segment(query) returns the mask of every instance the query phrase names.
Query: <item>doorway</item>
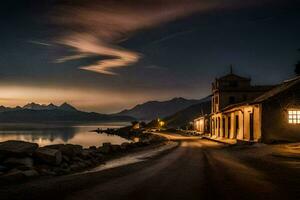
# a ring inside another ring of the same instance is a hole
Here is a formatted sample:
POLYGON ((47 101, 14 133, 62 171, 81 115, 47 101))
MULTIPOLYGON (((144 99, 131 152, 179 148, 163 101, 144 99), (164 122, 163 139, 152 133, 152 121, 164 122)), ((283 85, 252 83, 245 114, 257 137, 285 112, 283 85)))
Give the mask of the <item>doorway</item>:
POLYGON ((225 121, 226 121, 224 117, 223 116, 222 125, 222 137, 226 137, 226 129, 225 126, 226 128, 225 121))
POLYGON ((231 126, 231 118, 229 115, 228 120, 228 124, 227 137, 230 138, 231 126))
POLYGON ((235 117, 235 130, 234 135, 235 133, 234 138, 236 138, 237 137, 239 129, 239 117, 237 114, 235 117))
POLYGON ((254 139, 254 114, 252 113, 250 113, 250 141, 253 141, 254 139))

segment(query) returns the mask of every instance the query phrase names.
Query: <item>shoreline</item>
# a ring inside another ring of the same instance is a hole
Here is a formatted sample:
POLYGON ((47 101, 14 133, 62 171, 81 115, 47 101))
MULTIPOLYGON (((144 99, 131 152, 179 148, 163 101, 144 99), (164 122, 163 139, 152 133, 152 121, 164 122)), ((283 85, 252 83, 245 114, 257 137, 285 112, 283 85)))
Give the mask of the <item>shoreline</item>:
POLYGON ((140 130, 136 130, 132 131, 129 127, 125 127, 114 130, 112 130, 107 134, 117 135, 132 141, 139 140, 135 142, 125 142, 119 145, 108 143, 103 143, 103 145, 98 147, 94 146, 90 146, 89 148, 83 148, 82 146, 74 144, 56 144, 39 147, 38 144, 34 143, 19 141, 18 140, 1 142, 0 145, 0 185, 9 184, 13 184, 17 182, 24 182, 44 177, 48 177, 48 178, 79 173, 92 169, 98 166, 103 165, 110 160, 126 156, 132 153, 144 150, 149 148, 153 149, 166 144, 167 139, 163 137, 150 133, 147 133, 140 130))

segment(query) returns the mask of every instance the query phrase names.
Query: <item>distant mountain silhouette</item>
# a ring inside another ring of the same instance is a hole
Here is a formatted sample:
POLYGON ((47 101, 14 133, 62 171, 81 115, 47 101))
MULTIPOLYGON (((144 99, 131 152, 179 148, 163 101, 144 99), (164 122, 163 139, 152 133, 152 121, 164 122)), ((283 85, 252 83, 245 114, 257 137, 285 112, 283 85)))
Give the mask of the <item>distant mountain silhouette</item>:
POLYGON ((56 106, 53 104, 52 103, 48 105, 42 104, 38 104, 33 102, 28 104, 27 104, 21 108, 24 108, 22 109, 38 110, 51 110, 58 109, 58 106, 56 106))
POLYGON ((173 98, 173 99, 166 101, 150 101, 136 106, 131 109, 127 110, 124 110, 119 113, 116 114, 119 115, 124 115, 133 117, 137 119, 144 120, 151 120, 157 118, 163 118, 165 117, 173 114, 190 106, 201 102, 201 100, 190 100, 182 98, 173 98))
POLYGON ((199 101, 199 103, 192 105, 184 109, 179 111, 172 115, 168 116, 163 119, 166 123, 168 127, 173 128, 177 128, 185 126, 189 124, 189 122, 193 121, 193 120, 201 115, 208 114, 210 114, 211 110, 211 96, 207 96, 209 97, 204 98, 199 101))
POLYGON ((62 103, 64 104, 60 105, 58 109, 60 110, 69 111, 78 111, 76 108, 69 104, 65 102, 66 103, 62 103))
POLYGON ((33 102, 28 104, 27 104, 21 108, 24 108, 22 109, 39 110, 56 110, 73 111, 77 111, 77 109, 71 105, 67 103, 66 102, 62 104, 59 106, 57 106, 51 103, 48 105, 42 104, 38 104, 33 102))
POLYGON ((92 112, 85 112, 77 110, 75 107, 67 103, 63 103, 62 105, 58 106, 52 104, 46 105, 42 104, 37 104, 32 102, 22 107, 18 106, 19 107, 12 108, 0 106, 0 122, 58 122, 62 121, 75 122, 101 121, 131 121, 135 120, 134 118, 127 116, 103 114, 92 112))

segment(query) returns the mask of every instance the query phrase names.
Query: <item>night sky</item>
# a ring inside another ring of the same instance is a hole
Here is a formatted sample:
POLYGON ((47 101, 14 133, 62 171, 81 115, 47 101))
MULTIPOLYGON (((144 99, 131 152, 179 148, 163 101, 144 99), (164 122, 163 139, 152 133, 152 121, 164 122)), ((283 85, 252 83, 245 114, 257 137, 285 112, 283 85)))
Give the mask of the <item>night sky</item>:
POLYGON ((0 22, 1 26, 0 41, 0 104, 8 106, 23 105, 28 102, 47 103, 52 102, 58 104, 66 101, 83 110, 106 113, 115 112, 149 100, 164 100, 176 97, 194 98, 198 99, 210 94, 211 83, 215 77, 229 72, 229 66, 232 64, 236 73, 252 78, 254 84, 274 84, 292 77, 295 63, 300 59, 300 23, 300 2, 295 0, 136 0, 72 0, 2 0, 0 8, 0 22))

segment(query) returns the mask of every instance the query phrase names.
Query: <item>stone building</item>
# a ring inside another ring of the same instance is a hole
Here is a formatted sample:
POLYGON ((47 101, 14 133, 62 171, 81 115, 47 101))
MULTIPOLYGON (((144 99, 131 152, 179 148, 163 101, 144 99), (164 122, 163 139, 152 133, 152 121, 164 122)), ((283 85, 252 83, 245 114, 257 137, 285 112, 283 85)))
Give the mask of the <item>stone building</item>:
POLYGON ((275 141, 300 141, 300 77, 295 78, 284 82, 276 86, 251 86, 251 80, 231 73, 214 81, 212 85, 213 98, 212 99, 211 124, 211 128, 210 132, 213 137, 234 139, 246 141, 261 142, 269 143, 275 141))
POLYGON ((194 130, 200 134, 202 134, 209 133, 210 131, 210 116, 208 115, 201 115, 201 116, 195 119, 194 120, 193 122, 194 130))

